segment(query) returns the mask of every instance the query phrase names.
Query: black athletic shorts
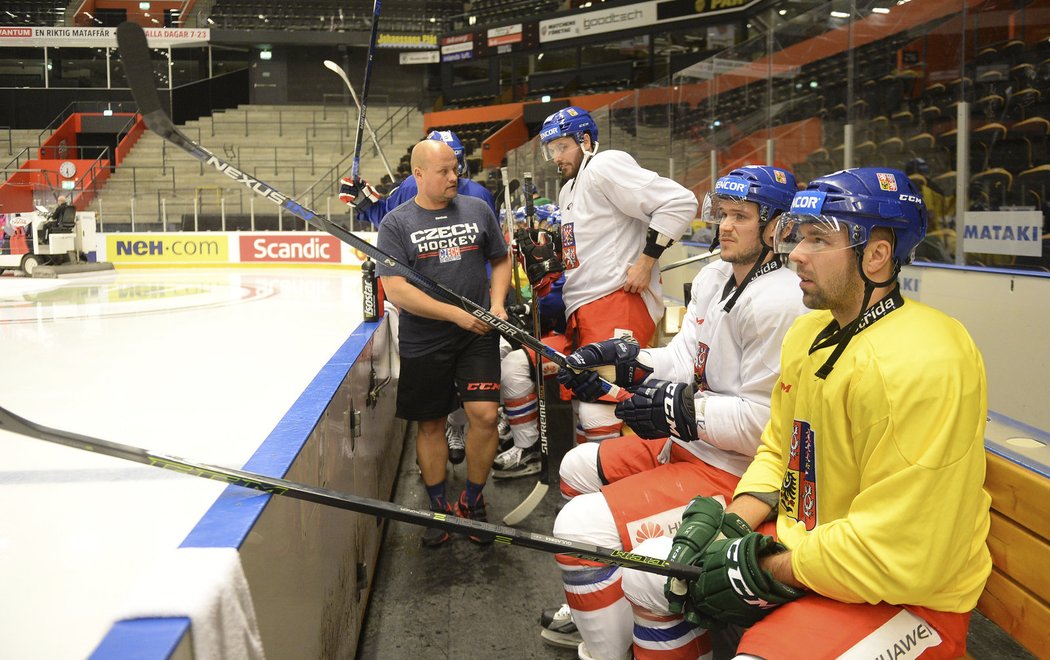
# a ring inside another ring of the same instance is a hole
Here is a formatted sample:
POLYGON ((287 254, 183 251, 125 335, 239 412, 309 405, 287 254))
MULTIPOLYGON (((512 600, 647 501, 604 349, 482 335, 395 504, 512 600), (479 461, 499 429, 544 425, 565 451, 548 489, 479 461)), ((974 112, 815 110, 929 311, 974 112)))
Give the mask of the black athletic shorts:
POLYGON ((401 358, 400 378, 397 397, 397 417, 412 421, 422 421, 443 418, 458 407, 461 401, 500 401, 500 387, 499 335, 495 332, 480 335, 465 332, 463 337, 423 356, 401 358))

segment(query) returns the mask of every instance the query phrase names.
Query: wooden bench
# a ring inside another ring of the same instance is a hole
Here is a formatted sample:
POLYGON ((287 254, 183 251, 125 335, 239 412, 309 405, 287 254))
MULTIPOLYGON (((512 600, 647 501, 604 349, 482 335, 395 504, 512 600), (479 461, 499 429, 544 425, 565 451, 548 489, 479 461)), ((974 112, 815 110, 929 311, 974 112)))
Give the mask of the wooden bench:
MULTIPOLYGON (((999 626, 1036 657, 1050 657, 1050 435, 992 412, 986 435, 988 464, 985 487, 992 497, 991 523, 988 543, 993 561, 993 570, 978 603, 977 611, 999 626)), ((983 657, 971 648, 974 657, 983 657)))

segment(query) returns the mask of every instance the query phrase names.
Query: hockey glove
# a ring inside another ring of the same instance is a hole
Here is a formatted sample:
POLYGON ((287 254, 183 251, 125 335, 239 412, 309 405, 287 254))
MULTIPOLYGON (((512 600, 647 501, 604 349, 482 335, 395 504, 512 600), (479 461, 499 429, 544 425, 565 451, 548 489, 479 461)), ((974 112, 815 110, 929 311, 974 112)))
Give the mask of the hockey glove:
POLYGON ((596 401, 604 393, 599 382, 599 374, 625 389, 632 390, 639 385, 653 372, 647 355, 641 355, 639 344, 633 339, 615 338, 585 345, 565 357, 571 369, 560 368, 557 378, 561 383, 572 390, 577 399, 586 402, 596 401), (611 364, 608 370, 597 371, 593 369, 611 364))
POLYGON ((686 384, 660 380, 652 380, 635 389, 632 397, 617 404, 615 414, 636 432, 638 436, 648 439, 674 437, 684 441, 695 441, 698 437, 692 387, 686 384))
MULTIPOLYGON (((751 528, 744 520, 734 513, 726 513, 720 502, 710 497, 695 497, 683 513, 681 526, 677 530, 671 551, 667 558, 670 561, 687 564, 699 564, 704 552, 713 541, 728 538, 739 538, 751 532, 751 528)), ((689 582, 678 578, 669 577, 663 590, 669 602, 669 608, 672 613, 682 613, 687 602, 689 582)))
POLYGON ((554 244, 546 232, 531 232, 525 229, 519 229, 515 234, 515 240, 517 244, 521 260, 533 291, 537 299, 546 295, 550 292, 551 285, 559 278, 564 271, 564 267, 556 252, 554 244))
POLYGON ((381 198, 381 194, 370 184, 366 181, 360 178, 343 177, 340 182, 339 197, 340 201, 354 208, 358 211, 364 211, 381 198))
POLYGON ((804 596, 803 591, 781 583, 759 567, 759 559, 782 552, 787 549, 770 537, 753 531, 740 538, 713 541, 704 552, 701 563, 703 570, 702 577, 691 583, 685 618, 694 624, 708 628, 719 623, 749 627, 763 618, 771 609, 804 596))

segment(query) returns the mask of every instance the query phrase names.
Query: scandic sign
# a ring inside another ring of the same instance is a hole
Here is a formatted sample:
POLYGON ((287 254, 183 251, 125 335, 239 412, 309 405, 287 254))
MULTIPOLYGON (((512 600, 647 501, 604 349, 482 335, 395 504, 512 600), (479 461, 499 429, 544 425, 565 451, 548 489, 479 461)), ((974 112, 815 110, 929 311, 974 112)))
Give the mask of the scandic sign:
POLYGON ((295 262, 318 263, 340 263, 341 242, 333 236, 256 236, 239 236, 240 262, 295 262))

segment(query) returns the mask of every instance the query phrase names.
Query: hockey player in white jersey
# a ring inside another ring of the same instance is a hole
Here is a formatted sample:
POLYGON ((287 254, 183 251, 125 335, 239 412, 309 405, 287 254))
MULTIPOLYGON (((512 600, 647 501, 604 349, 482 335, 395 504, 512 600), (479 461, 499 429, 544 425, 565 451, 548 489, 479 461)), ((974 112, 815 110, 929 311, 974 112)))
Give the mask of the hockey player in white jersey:
MULTIPOLYGON (((734 487, 753 457, 769 415, 770 394, 778 376, 780 344, 792 321, 804 312, 797 276, 771 251, 776 216, 788 210, 797 187, 792 173, 773 167, 747 165, 718 180, 707 201, 711 209, 707 219, 719 225, 721 260, 702 269, 693 281, 692 295, 681 330, 665 348, 642 349, 634 342, 615 339, 587 345, 568 356, 568 361, 584 371, 561 370, 558 377, 585 401, 600 393, 593 366, 615 364, 616 382, 635 394, 616 406, 616 413, 638 434, 575 447, 563 459, 560 472, 562 493, 570 499, 556 519, 554 535, 582 542, 627 550, 649 537, 674 534, 688 503, 698 495, 731 499, 734 487)), ((575 624, 582 638, 580 658, 654 658, 667 649, 701 658, 711 651, 707 631, 689 626, 672 626, 658 618, 635 619, 621 587, 621 569, 565 556, 557 557, 575 624)), ((559 636, 544 629, 544 638, 564 640, 564 615, 559 636)))
MULTIPOLYGON (((598 127, 587 111, 571 105, 547 117, 541 129, 540 137, 545 158, 557 166, 565 181, 560 191, 558 205, 561 210, 561 254, 565 275, 563 296, 566 307, 568 349, 619 336, 631 336, 643 347, 650 343, 663 308, 659 269, 654 267, 663 250, 687 230, 695 216, 698 204, 693 193, 670 179, 643 168, 626 152, 615 150, 598 151, 598 127)), ((577 442, 596 441, 619 436, 622 425, 610 403, 578 403, 577 442)))

